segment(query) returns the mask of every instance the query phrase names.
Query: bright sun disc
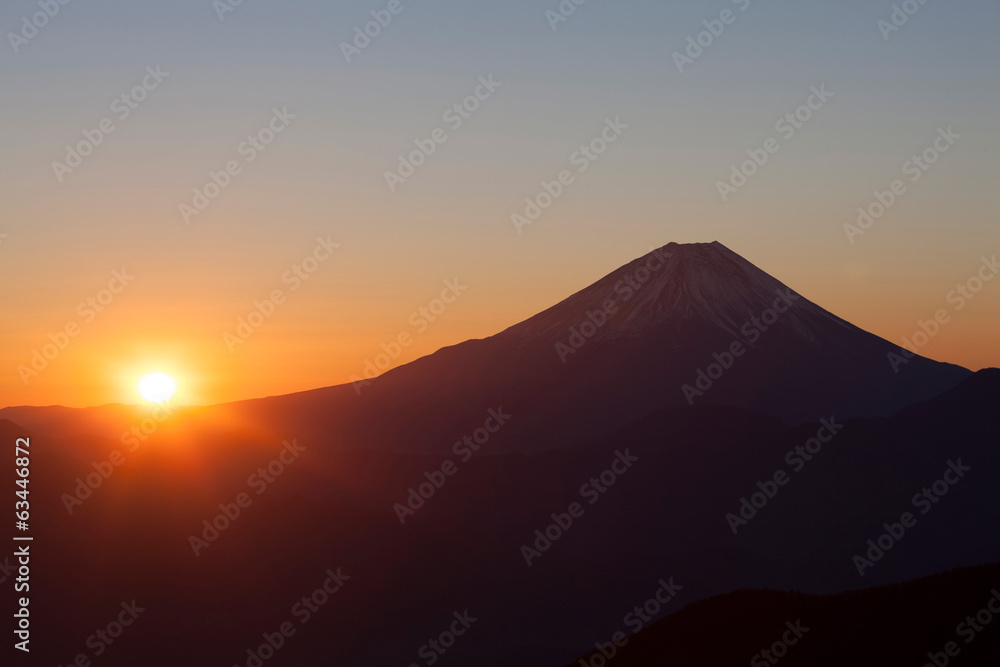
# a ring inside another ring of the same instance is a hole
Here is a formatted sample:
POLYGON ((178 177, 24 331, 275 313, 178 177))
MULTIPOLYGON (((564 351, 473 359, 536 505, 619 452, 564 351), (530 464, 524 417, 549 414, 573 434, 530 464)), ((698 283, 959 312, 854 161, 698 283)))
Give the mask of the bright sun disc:
POLYGON ((145 375, 139 382, 138 387, 139 392, 144 399, 153 403, 163 403, 170 399, 176 389, 176 383, 170 376, 160 372, 145 375))

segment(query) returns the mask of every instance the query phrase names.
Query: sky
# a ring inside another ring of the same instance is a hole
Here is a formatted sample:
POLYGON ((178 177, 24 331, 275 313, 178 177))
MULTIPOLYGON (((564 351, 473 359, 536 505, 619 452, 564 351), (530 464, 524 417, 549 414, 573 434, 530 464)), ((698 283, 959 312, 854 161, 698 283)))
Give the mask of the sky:
POLYGON ((1000 252, 1000 190, 996 187, 1000 108, 1000 6, 995 2, 782 1, 616 2, 527 1, 376 0, 359 2, 194 0, 10 0, 0 5, 2 113, 0 128, 0 405, 138 403, 135 384, 147 371, 166 371, 178 379, 177 403, 208 404, 346 383, 378 361, 395 366, 464 340, 489 336, 552 305, 632 259, 669 242, 719 241, 824 308, 901 345, 942 309, 948 316, 919 352, 974 369, 999 365, 1000 279, 959 300, 951 290, 993 270, 982 262, 1000 252), (858 227, 859 207, 877 214, 858 227))

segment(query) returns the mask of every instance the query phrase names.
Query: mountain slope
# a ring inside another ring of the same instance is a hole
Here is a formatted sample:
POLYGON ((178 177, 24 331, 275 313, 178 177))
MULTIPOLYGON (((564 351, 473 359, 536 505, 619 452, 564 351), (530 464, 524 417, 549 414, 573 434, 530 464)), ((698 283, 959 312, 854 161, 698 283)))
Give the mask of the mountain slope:
MULTIPOLYGON (((122 600, 149 601, 149 623, 137 624, 107 664, 237 664, 248 647, 289 617, 290 605, 321 583, 326 568, 342 567, 353 580, 283 651, 280 664, 335 664, 343 667, 408 664, 455 610, 469 609, 480 621, 438 665, 560 665, 622 628, 622 615, 653 595, 662 577, 685 587, 656 617, 712 595, 748 588, 773 588, 823 594, 906 581, 951 568, 1000 561, 1000 455, 995 435, 1000 429, 1000 371, 988 369, 930 401, 887 418, 852 420, 799 471, 792 470, 785 454, 816 434, 819 424, 790 427, 757 412, 727 407, 667 408, 609 434, 599 442, 533 454, 484 452, 469 459, 373 450, 338 451, 325 440, 298 439, 305 451, 258 495, 248 479, 277 456, 288 433, 259 433, 226 419, 214 425, 186 416, 163 424, 81 504, 69 514, 64 500, 120 443, 96 436, 68 442, 32 434, 32 535, 47 547, 31 562, 46 574, 32 588, 39 626, 51 634, 38 652, 53 665, 75 654, 94 627, 122 600), (972 470, 861 578, 852 559, 905 511, 918 512, 910 499, 959 459, 972 470), (780 468, 792 479, 735 535, 726 516, 780 468), (528 567, 522 549, 573 502, 582 503, 584 514, 528 567), (251 493, 252 503, 197 556, 189 541, 242 492, 251 493), (396 508, 448 458, 458 468, 403 524, 396 508), (591 504, 580 486, 605 474, 620 451, 639 459, 591 504), (165 648, 150 661, 150 645, 165 648)), ((0 434, 11 440, 24 432, 0 421, 0 434)))
POLYGON ((913 360, 895 375, 886 357, 899 348, 844 321, 805 299, 720 244, 667 245, 632 262, 549 309, 490 338, 463 343, 384 374, 362 390, 358 408, 379 412, 390 408, 406 420, 409 436, 396 432, 383 419, 355 435, 369 444, 419 449, 434 450, 446 435, 431 426, 446 414, 472 415, 498 403, 517 416, 508 435, 510 446, 531 450, 607 432, 662 407, 689 405, 683 385, 706 390, 691 401, 753 408, 792 422, 810 421, 829 411, 847 417, 887 414, 940 393, 970 374, 965 369, 920 358, 913 360), (737 341, 745 350, 710 388, 697 384, 700 369, 708 373, 720 355, 724 360, 737 341))
POLYGON ((756 409, 796 424, 830 413, 848 417, 884 415, 939 394, 970 374, 966 369, 916 357, 894 374, 887 357, 899 347, 860 329, 820 308, 717 242, 709 244, 668 245, 630 263, 552 307, 489 338, 464 342, 390 371, 365 385, 337 387, 306 395, 255 402, 247 415, 261 410, 274 416, 310 402, 313 408, 298 411, 297 424, 315 419, 317 409, 324 414, 320 428, 353 445, 440 452, 479 425, 488 408, 502 405, 514 418, 491 442, 491 448, 533 451, 596 438, 660 408, 710 403, 756 409), (744 350, 709 388, 699 374, 722 370, 711 366, 731 353, 735 342, 744 350), (685 384, 702 392, 685 394, 685 384))

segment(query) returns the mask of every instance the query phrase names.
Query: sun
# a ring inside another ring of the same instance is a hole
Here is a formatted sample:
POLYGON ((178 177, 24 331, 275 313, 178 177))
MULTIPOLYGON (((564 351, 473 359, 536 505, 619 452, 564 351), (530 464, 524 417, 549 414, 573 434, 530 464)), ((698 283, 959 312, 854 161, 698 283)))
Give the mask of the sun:
POLYGON ((169 400, 176 390, 176 383, 173 378, 166 374, 161 372, 156 372, 143 376, 138 383, 138 390, 141 396, 146 400, 153 403, 163 403, 169 400))

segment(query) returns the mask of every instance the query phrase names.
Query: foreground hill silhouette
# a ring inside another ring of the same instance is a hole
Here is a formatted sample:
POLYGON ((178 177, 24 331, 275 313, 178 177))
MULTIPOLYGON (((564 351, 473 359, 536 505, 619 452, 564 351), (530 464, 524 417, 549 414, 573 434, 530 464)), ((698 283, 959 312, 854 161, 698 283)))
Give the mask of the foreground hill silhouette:
MULTIPOLYGON (((251 425, 210 408, 182 412, 165 421, 132 452, 115 438, 86 434, 63 440, 0 421, 0 439, 32 436, 32 523, 38 551, 33 559, 32 620, 48 633, 34 657, 65 665, 86 648, 88 637, 133 598, 147 611, 99 660, 105 665, 247 665, 247 650, 290 619, 294 605, 339 568, 352 578, 282 647, 279 659, 265 664, 366 666, 423 663, 418 650, 448 627, 454 613, 469 610, 477 623, 436 665, 563 665, 622 628, 623 614, 652 596, 663 579, 684 587, 658 617, 708 597, 746 588, 768 588, 826 594, 901 582, 958 567, 1000 561, 999 415, 1000 370, 980 372, 940 396, 885 418, 843 420, 844 427, 797 473, 786 461, 787 453, 816 435, 819 423, 788 426, 772 416, 741 408, 708 405, 659 410, 589 444, 566 440, 538 454, 481 452, 465 462, 456 457, 340 447, 335 441, 251 425), (860 577, 853 558, 904 512, 916 512, 911 497, 935 482, 956 459, 972 469, 860 577), (734 535, 726 516, 781 468, 792 479, 734 535), (523 550, 575 501, 585 513, 527 565, 523 550), (401 523, 398 507, 448 459, 458 470, 401 523), (638 460, 590 505, 580 488, 625 452, 638 460), (258 495, 250 479, 274 461, 292 437, 305 449, 258 495), (64 500, 117 449, 125 459, 80 505, 64 500), (195 554, 190 537, 210 538, 204 528, 244 492, 253 502, 195 554)), ((719 627, 747 622, 745 618, 719 617, 719 627)), ((80 431, 100 426, 90 415, 80 431)), ((957 621, 940 619, 946 630, 957 621)))
MULTIPOLYGON (((613 664, 619 667, 693 667, 777 663, 791 667, 882 667, 888 665, 960 665, 966 667, 993 667, 1000 663, 1000 615, 989 611, 988 604, 1000 610, 1000 563, 951 571, 903 584, 825 596, 758 590, 743 590, 697 602, 649 626, 614 649, 613 664), (787 639, 794 643, 777 647, 770 660, 760 653, 787 639), (994 619, 983 626, 976 621, 976 616, 994 619), (944 652, 947 644, 953 643, 951 656, 944 652)), ((602 652, 594 651, 566 666, 601 663, 602 652)), ((604 653, 612 656, 611 646, 604 653)))

